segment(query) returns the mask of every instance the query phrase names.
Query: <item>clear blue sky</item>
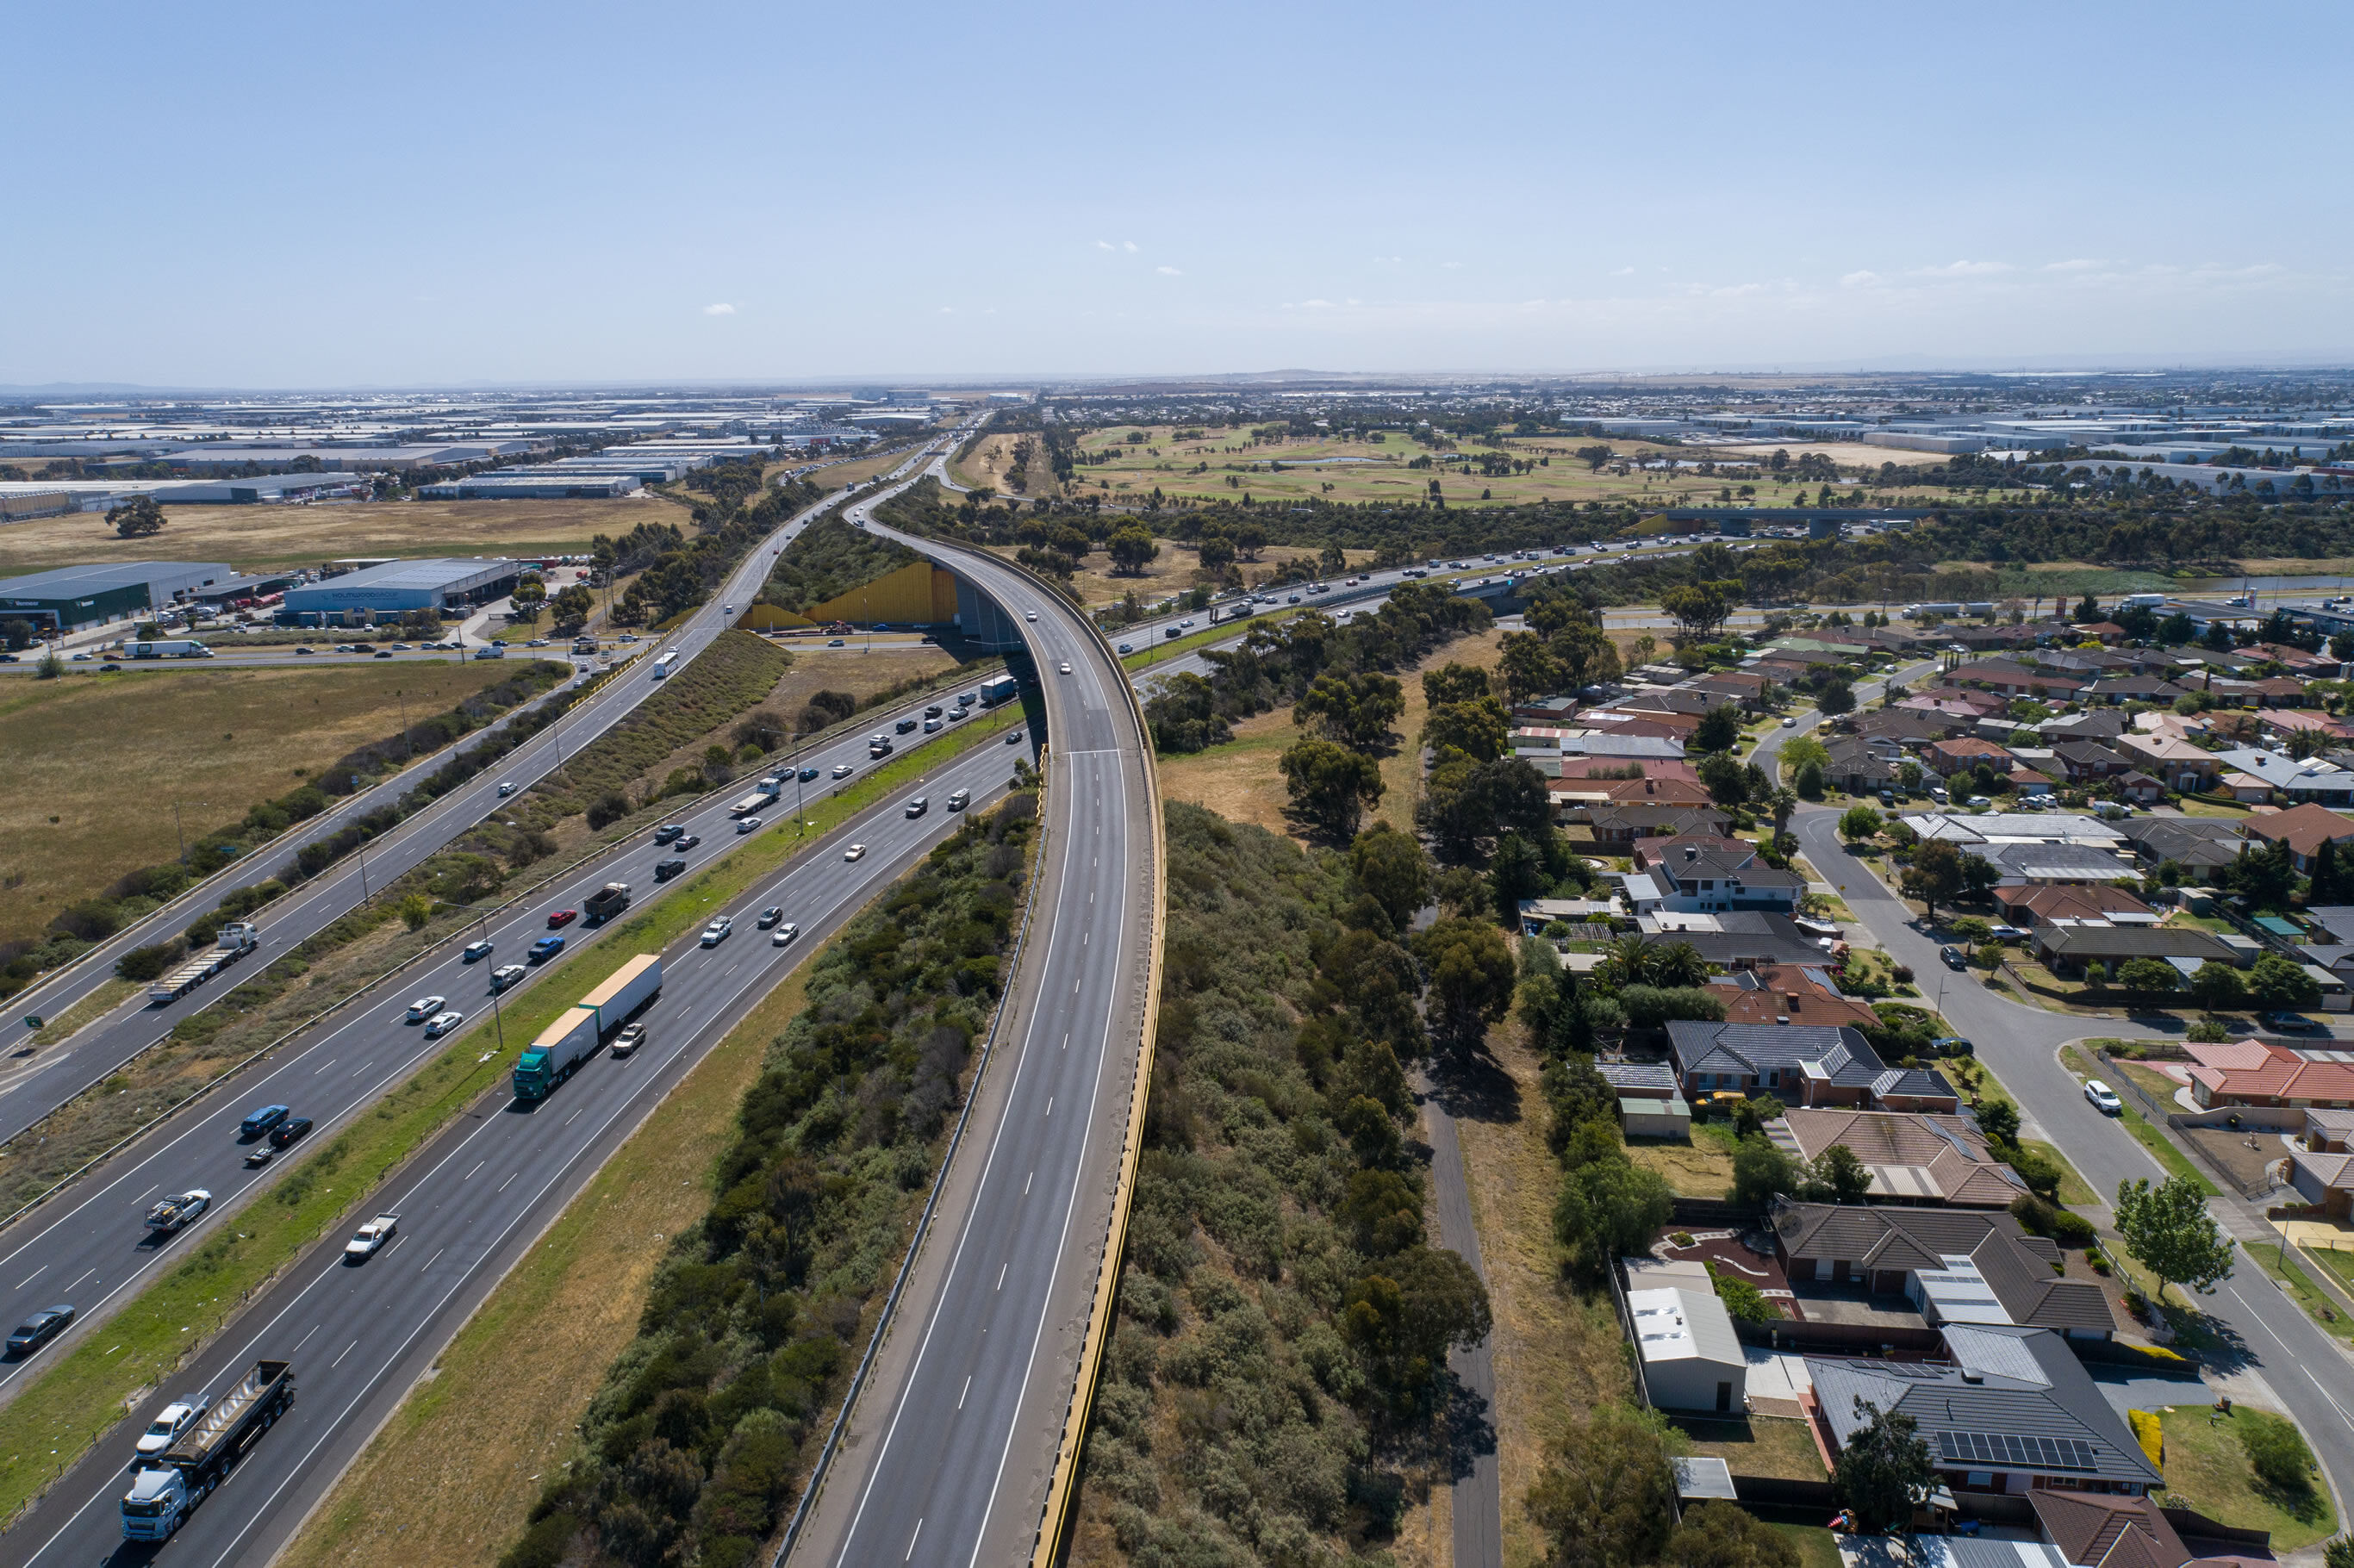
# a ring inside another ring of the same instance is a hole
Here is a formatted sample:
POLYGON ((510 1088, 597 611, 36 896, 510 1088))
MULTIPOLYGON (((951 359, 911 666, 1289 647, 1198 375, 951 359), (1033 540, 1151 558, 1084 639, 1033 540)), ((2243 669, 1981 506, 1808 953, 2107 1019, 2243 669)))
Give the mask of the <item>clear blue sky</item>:
POLYGON ((44 5, 14 13, 0 111, 7 221, 0 255, 0 385, 100 381, 247 387, 1258 371, 1287 367, 1405 371, 2354 361, 2354 219, 2344 83, 2354 7, 2074 4, 1963 5, 44 5))

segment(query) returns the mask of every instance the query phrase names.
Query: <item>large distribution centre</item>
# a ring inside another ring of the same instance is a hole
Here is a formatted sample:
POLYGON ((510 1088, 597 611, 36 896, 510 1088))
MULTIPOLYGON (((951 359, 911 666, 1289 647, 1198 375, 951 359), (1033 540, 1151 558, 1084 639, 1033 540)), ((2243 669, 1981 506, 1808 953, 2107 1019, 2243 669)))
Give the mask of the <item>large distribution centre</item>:
POLYGON ((61 567, 0 581, 0 620, 24 620, 67 631, 139 616, 199 595, 203 589, 237 576, 228 564, 149 561, 61 567))
POLYGON ((289 589, 281 609, 281 619, 297 624, 314 625, 353 618, 396 619, 408 611, 442 609, 499 599, 514 589, 524 568, 523 563, 506 559, 440 558, 394 561, 289 589))

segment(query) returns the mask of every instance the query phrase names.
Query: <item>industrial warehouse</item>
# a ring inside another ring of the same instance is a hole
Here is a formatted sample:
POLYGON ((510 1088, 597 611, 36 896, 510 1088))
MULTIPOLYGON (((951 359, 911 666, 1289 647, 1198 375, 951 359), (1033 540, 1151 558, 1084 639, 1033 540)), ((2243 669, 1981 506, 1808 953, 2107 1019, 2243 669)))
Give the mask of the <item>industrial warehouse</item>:
POLYGON ((145 561, 60 567, 0 581, 0 620, 25 620, 58 632, 67 632, 141 616, 206 596, 205 592, 239 576, 228 564, 145 561))
POLYGON ((367 624, 398 619, 410 611, 440 611, 503 598, 515 588, 525 564, 508 559, 437 558, 391 561, 290 589, 280 610, 280 620, 292 625, 367 624))

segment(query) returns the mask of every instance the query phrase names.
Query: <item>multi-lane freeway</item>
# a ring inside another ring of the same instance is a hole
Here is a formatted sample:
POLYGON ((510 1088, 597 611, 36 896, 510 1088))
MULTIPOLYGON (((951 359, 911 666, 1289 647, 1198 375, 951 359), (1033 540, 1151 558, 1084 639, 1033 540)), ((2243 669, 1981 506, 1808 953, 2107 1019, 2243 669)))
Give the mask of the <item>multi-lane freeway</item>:
MULTIPOLYGON (((1005 789, 1014 747, 980 745, 879 803, 716 912, 737 916, 731 935, 708 949, 692 933, 669 947, 661 997, 643 1016, 649 1043, 626 1061, 600 1053, 544 1102, 525 1106, 493 1089, 454 1122, 368 1205, 400 1215, 397 1243, 365 1264, 346 1266, 336 1245, 322 1248, 274 1285, 180 1375, 154 1392, 153 1409, 183 1393, 220 1387, 257 1356, 293 1360, 301 1392, 294 1409, 190 1520, 169 1549, 184 1562, 209 1565, 268 1560, 501 1277, 614 1149, 724 1033, 871 897, 962 820, 944 808, 947 793, 965 788, 981 811, 1005 789), (790 947, 777 948, 754 916, 773 904, 801 931, 790 947), (906 817, 906 799, 921 792, 933 801, 925 816, 906 817), (866 843, 863 860, 845 861, 843 845, 866 843)), ((234 1197, 243 1178, 239 1113, 273 1097, 322 1121, 312 1140, 325 1138, 429 1045, 390 996, 343 1027, 286 1050, 231 1103, 182 1128, 140 1168, 234 1197)), ((121 1439, 92 1450, 0 1542, 0 1565, 104 1562, 121 1544, 115 1505, 125 1485, 129 1437, 153 1413, 143 1405, 121 1439)), ((47 1245, 118 1272, 140 1266, 144 1182, 126 1171, 53 1229, 85 1232, 47 1245)), ((488 1012, 487 972, 545 927, 544 904, 493 935, 495 957, 416 979, 479 1020, 488 1012)), ((656 849, 643 846, 619 868, 627 881, 649 884, 656 849)), ((12 1287, 32 1270, 26 1256, 0 1269, 12 1287)), ((540 983, 579 989, 559 966, 540 983)))

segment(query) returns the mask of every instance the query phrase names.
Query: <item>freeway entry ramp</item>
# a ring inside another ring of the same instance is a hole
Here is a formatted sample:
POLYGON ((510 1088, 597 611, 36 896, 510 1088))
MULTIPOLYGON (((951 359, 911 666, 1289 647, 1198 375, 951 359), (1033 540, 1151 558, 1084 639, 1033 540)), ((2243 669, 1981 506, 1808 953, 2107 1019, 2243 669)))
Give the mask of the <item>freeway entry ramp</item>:
POLYGON ((1039 613, 1021 627, 1036 662, 1049 723, 1044 835, 1024 948, 962 1140, 942 1181, 938 1206, 832 1456, 788 1543, 786 1562, 815 1565, 906 1562, 1020 1563, 1040 1554, 1061 1514, 1109 1299, 1105 1255, 1132 1171, 1158 965, 1160 889, 1158 798, 1139 711, 1111 652, 1051 589, 1004 564, 966 557, 958 566, 1010 614, 1039 613))

